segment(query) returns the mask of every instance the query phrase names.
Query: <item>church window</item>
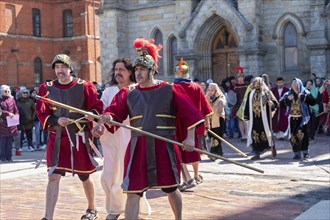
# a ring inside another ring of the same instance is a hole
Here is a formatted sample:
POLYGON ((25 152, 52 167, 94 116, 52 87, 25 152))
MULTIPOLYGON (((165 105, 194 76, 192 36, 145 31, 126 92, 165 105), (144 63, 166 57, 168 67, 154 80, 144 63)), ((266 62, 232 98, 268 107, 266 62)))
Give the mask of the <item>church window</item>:
POLYGON ((284 61, 285 67, 284 65, 285 70, 297 70, 298 68, 298 56, 297 37, 297 32, 295 27, 292 23, 288 23, 284 29, 284 61))
POLYGON ((40 84, 42 81, 42 62, 40 58, 35 58, 34 61, 34 83, 36 84, 40 84))
POLYGON ((177 41, 176 37, 174 37, 170 39, 170 48, 168 49, 170 49, 169 53, 170 51, 169 68, 170 72, 169 75, 170 75, 174 74, 175 70, 175 67, 177 62, 175 56, 176 55, 178 54, 177 49, 177 41))
POLYGON ((32 24, 33 28, 33 36, 40 37, 41 35, 41 21, 40 10, 36 8, 33 8, 32 11, 32 20, 33 26, 32 24))
POLYGON ((63 11, 63 29, 64 37, 72 37, 73 35, 73 25, 72 10, 70 9, 68 9, 63 11))
MULTIPOLYGON (((161 75, 165 74, 164 73, 164 69, 163 54, 163 50, 160 50, 159 55, 163 58, 158 59, 158 73, 161 75)), ((163 38, 162 34, 160 30, 156 30, 154 35, 155 43, 156 45, 160 44, 163 45, 163 38)))

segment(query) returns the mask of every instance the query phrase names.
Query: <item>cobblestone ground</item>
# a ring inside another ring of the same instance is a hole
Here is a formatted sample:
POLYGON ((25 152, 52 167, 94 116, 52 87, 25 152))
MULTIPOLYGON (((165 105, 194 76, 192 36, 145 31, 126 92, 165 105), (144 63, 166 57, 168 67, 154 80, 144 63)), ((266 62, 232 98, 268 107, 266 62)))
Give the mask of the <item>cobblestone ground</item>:
MULTIPOLYGON (((224 145, 225 157, 250 166, 264 170, 263 174, 226 162, 218 160, 212 163, 205 155, 200 165, 200 172, 204 178, 204 182, 186 192, 182 193, 183 203, 183 219, 231 219, 236 220, 267 219, 293 219, 321 200, 330 200, 330 139, 327 135, 316 136, 316 140, 310 144, 311 159, 293 161, 289 141, 277 141, 278 156, 274 159, 268 151, 262 155, 262 160, 252 161, 248 158, 243 158, 224 145)), ((1 174, 0 189, 1 196, 0 219, 41 219, 44 214, 45 192, 47 181, 46 168, 44 162, 36 171, 34 168, 36 159, 40 159, 42 152, 23 152, 22 156, 13 158, 14 163, 2 163, 0 169, 1 174)), ((82 186, 77 176, 66 175, 61 182, 59 198, 57 204, 54 219, 64 220, 69 219, 79 219, 86 209, 86 203, 82 186)), ((174 219, 166 194, 158 190, 151 190, 146 194, 152 208, 152 214, 148 216, 140 216, 144 219, 174 219)), ((100 181, 101 172, 97 171, 92 177, 95 182, 97 207, 100 213, 100 219, 105 219, 106 213, 104 206, 104 196, 100 181)), ((238 140, 228 140, 243 152, 247 153, 251 150, 246 147, 244 143, 238 140)), ((121 220, 125 216, 120 216, 121 220)))

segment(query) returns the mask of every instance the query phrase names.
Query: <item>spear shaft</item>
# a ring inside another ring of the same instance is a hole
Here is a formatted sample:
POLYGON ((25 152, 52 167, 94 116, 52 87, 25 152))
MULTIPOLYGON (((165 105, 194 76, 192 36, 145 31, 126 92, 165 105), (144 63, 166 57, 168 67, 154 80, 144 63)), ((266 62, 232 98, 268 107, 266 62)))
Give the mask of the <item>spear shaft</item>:
MULTIPOLYGON (((90 112, 86 111, 55 101, 48 98, 37 95, 36 94, 36 99, 37 99, 43 102, 69 110, 85 115, 90 116, 96 119, 100 119, 101 117, 90 112)), ((163 137, 143 130, 133 127, 129 125, 123 124, 113 120, 110 120, 110 124, 122 127, 142 134, 148 136, 164 141, 170 143, 183 147, 184 146, 182 143, 163 137)), ((260 169, 231 160, 208 152, 194 147, 193 151, 199 152, 199 153, 208 155, 209 156, 217 158, 225 161, 231 163, 253 170, 260 173, 264 173, 264 171, 260 169)))

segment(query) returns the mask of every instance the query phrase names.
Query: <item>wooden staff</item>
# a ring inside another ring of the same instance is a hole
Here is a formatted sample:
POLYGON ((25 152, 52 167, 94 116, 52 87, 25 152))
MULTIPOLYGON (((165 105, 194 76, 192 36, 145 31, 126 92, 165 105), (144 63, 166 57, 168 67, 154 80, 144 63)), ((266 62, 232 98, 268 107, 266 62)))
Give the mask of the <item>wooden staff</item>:
POLYGON ((329 112, 324 111, 315 116, 316 117, 318 117, 329 112))
MULTIPOLYGON (((185 147, 182 143, 160 136, 140 129, 133 127, 129 125, 123 124, 113 120, 110 120, 110 124, 126 128, 127 129, 140 133, 144 135, 152 137, 163 141, 177 145, 181 147, 185 147)), ((55 101, 48 98, 37 95, 36 94, 36 99, 37 99, 43 102, 69 110, 85 115, 90 116, 96 119, 100 119, 101 117, 90 112, 86 111, 55 101)), ((260 169, 231 160, 202 150, 194 147, 193 151, 208 155, 208 156, 223 160, 227 162, 235 164, 255 171, 260 173, 264 173, 264 171, 260 169)))
POLYGON ((212 130, 208 129, 208 132, 216 138, 223 142, 228 146, 234 150, 241 155, 245 157, 249 157, 247 155, 235 147, 230 143, 218 135, 214 132, 212 130))

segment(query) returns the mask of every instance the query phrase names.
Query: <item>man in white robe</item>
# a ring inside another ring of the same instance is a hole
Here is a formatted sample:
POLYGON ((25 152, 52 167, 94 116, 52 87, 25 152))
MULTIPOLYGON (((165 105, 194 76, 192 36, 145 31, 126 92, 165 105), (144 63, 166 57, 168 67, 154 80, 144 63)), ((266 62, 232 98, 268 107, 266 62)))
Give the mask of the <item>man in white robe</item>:
MULTIPOLYGON (((119 215, 125 211, 126 195, 121 187, 123 181, 124 165, 124 159, 127 146, 131 136, 131 131, 125 128, 121 127, 114 133, 110 133, 105 128, 105 133, 100 138, 104 158, 102 175, 101 176, 101 184, 106 196, 106 210, 108 214, 106 219, 109 220, 114 219, 118 219, 119 215)), ((110 86, 105 89, 102 95, 101 99, 104 109, 110 105, 113 98, 120 90, 122 88, 134 84, 135 80, 133 70, 133 64, 131 60, 127 59, 120 59, 114 60, 113 65, 110 86)), ((151 215, 151 209, 149 204, 144 195, 140 201, 140 213, 151 215)), ((129 124, 129 120, 128 117, 122 124, 129 124)))

